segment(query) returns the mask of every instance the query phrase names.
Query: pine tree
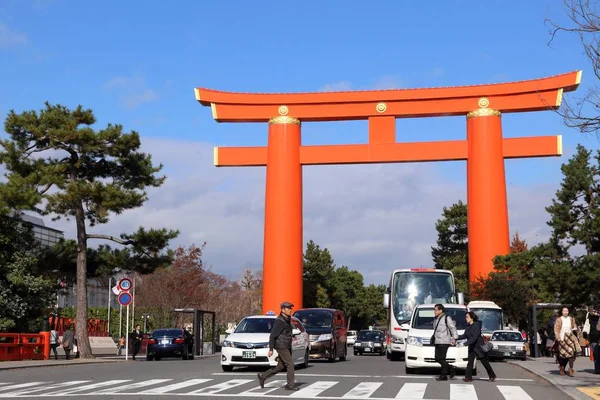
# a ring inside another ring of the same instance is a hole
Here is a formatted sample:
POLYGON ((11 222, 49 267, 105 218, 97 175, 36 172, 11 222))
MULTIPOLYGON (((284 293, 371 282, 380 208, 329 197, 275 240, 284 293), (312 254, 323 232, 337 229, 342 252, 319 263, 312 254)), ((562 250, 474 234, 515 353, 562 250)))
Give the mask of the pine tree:
POLYGON ((164 253, 169 241, 177 236, 178 232, 164 230, 146 230, 140 227, 135 234, 122 234, 120 238, 87 232, 88 227, 107 223, 111 214, 117 215, 127 210, 141 207, 147 199, 146 188, 161 186, 166 178, 158 175, 163 165, 154 166, 150 155, 140 152, 141 141, 138 132, 124 133, 121 125, 108 124, 107 128, 96 131, 91 127, 96 121, 93 111, 79 106, 73 110, 61 105, 52 105, 46 102, 45 109, 18 114, 11 110, 5 121, 5 130, 10 139, 0 141, 0 163, 4 163, 8 171, 7 182, 0 184, 0 211, 17 210, 34 210, 43 215, 53 215, 57 218, 74 219, 76 227, 77 281, 77 317, 76 330, 79 350, 82 358, 93 358, 87 331, 88 310, 87 287, 87 252, 89 239, 103 239, 130 246, 134 257, 143 261, 141 268, 148 272, 170 260, 169 255, 164 253))
POLYGON ((442 213, 442 218, 436 221, 436 229, 438 233, 437 247, 432 247, 432 256, 436 268, 448 270, 452 271, 455 277, 457 290, 464 293, 467 299, 469 292, 468 251, 467 207, 461 200, 449 207, 444 207, 442 213))

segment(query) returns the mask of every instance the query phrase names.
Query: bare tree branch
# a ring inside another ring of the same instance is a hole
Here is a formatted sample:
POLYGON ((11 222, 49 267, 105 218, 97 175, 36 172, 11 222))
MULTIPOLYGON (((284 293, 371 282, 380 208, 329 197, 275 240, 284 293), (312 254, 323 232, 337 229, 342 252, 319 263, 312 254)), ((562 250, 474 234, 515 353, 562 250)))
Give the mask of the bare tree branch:
MULTIPOLYGON (((564 3, 567 16, 571 22, 571 26, 562 26, 548 19, 544 22, 551 26, 549 45, 551 44, 559 32, 563 32, 578 35, 585 53, 591 63, 596 78, 600 81, 600 14, 596 12, 597 2, 589 0, 565 0, 564 3)), ((584 134, 600 134, 600 116, 598 112, 600 105, 600 89, 597 83, 580 98, 564 99, 561 108, 556 111, 562 118, 568 127, 577 129, 584 134)))
POLYGON ((124 245, 132 245, 136 242, 130 239, 126 240, 118 238, 113 236, 100 234, 88 234, 90 233, 86 234, 87 239, 101 239, 108 240, 124 245))

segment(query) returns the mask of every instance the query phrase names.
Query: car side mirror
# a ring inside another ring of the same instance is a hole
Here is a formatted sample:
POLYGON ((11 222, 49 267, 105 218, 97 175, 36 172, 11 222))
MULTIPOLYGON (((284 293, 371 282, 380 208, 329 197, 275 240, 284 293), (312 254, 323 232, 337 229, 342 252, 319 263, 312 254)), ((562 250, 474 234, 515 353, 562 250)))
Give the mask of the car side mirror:
POLYGON ((301 331, 298 329, 293 329, 292 332, 293 335, 296 336, 301 334, 301 331))
POLYGON ((229 334, 233 333, 233 330, 232 329, 228 329, 224 332, 227 334, 229 334))

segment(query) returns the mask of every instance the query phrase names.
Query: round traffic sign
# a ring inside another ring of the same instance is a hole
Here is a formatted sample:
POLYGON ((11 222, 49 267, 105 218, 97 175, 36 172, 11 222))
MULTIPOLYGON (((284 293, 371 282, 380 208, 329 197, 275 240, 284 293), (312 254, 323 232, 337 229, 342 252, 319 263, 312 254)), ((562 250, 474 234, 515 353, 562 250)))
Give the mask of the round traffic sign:
POLYGON ((123 306, 128 306, 132 301, 132 296, 130 293, 126 292, 122 293, 118 296, 118 302, 123 306))
POLYGON ((120 280, 118 285, 120 290, 123 291, 128 291, 131 289, 132 285, 132 281, 128 278, 124 278, 120 280))

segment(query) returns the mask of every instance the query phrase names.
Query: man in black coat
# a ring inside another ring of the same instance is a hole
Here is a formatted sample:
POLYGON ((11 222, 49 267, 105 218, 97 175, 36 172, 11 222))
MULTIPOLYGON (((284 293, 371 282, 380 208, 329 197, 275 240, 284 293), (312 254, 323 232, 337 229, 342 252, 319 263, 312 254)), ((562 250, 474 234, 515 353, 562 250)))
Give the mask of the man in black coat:
POLYGON ((270 334, 268 358, 272 357, 273 353, 273 349, 277 349, 278 357, 278 365, 270 369, 263 374, 259 373, 257 375, 261 389, 264 388, 264 384, 267 379, 284 370, 287 372, 287 383, 284 389, 295 391, 300 389, 295 384, 294 362, 292 356, 292 351, 293 325, 291 319, 291 315, 293 304, 286 302, 280 304, 281 312, 275 321, 270 334))
POLYGON ((141 328, 140 325, 137 325, 135 330, 133 331, 132 336, 132 343, 133 347, 132 352, 132 359, 134 360, 136 359, 136 355, 139 353, 144 335, 140 328, 141 328))

